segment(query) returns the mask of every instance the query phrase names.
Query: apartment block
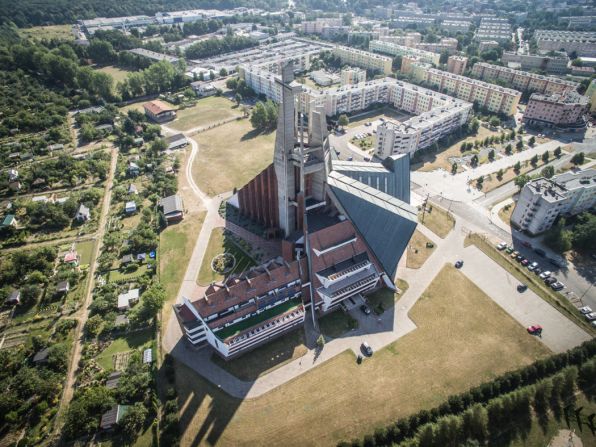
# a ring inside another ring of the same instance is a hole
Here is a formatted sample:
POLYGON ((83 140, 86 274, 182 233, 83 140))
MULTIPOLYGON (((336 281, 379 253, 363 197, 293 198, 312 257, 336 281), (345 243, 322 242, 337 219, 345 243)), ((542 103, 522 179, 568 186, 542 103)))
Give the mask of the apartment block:
POLYGON ((329 27, 342 26, 342 18, 318 18, 313 21, 303 21, 301 24, 301 29, 303 33, 308 34, 323 34, 324 28, 329 27))
POLYGON ((481 40, 479 43, 479 49, 478 47, 479 52, 487 51, 493 49, 499 48, 499 42, 498 42, 494 40, 481 40))
POLYGON ((520 69, 526 71, 540 71, 550 74, 565 75, 568 71, 569 57, 563 52, 557 52, 555 56, 549 53, 532 55, 528 54, 518 54, 514 52, 503 52, 501 61, 508 64, 509 68, 520 69))
POLYGON ((492 40, 501 43, 512 41, 512 30, 508 20, 492 17, 485 17, 481 19, 479 27, 476 31, 475 36, 475 40, 482 41, 492 40))
POLYGON ((447 71, 454 74, 459 75, 463 75, 467 66, 468 58, 464 56, 457 56, 453 55, 449 56, 447 64, 447 71))
POLYGON ((466 20, 443 20, 440 25, 440 29, 450 32, 461 32, 466 33, 470 28, 473 22, 466 20))
POLYGON ((575 172, 571 171, 554 176, 550 179, 539 178, 529 182, 523 187, 510 221, 517 227, 534 235, 541 233, 551 228, 555 220, 559 215, 568 216, 576 215, 585 211, 593 210, 596 204, 596 170, 590 169, 575 172))
POLYGON ((561 93, 577 90, 578 84, 574 82, 564 80, 551 76, 546 76, 513 69, 483 62, 475 63, 472 69, 472 75, 477 78, 487 81, 494 81, 499 80, 505 82, 513 88, 522 91, 528 91, 548 94, 561 93))
POLYGON ((409 32, 403 35, 394 35, 380 36, 378 40, 379 40, 409 47, 413 47, 422 41, 422 35, 417 32, 409 32))
POLYGON ((518 91, 459 75, 454 74, 436 69, 419 66, 413 72, 414 77, 420 81, 423 81, 439 89, 439 90, 462 100, 477 104, 488 109, 491 113, 502 113, 509 116, 514 114, 522 94, 518 91))
POLYGON ((439 64, 440 54, 418 49, 395 44, 387 41, 376 40, 374 41, 370 41, 369 46, 369 50, 388 54, 395 56, 414 56, 419 57, 421 61, 437 65, 439 64))
POLYGON ((436 19, 429 17, 419 17, 421 16, 413 17, 406 17, 402 16, 393 19, 390 23, 393 27, 403 29, 407 28, 411 25, 416 25, 416 28, 421 29, 432 28, 436 23, 436 19))
POLYGON ((581 95, 576 92, 572 91, 564 94, 557 94, 547 95, 535 93, 530 96, 523 118, 523 122, 528 126, 543 127, 580 131, 586 128, 587 123, 584 115, 587 111, 589 98, 581 95))
POLYGON ((333 50, 334 55, 340 58, 342 63, 363 68, 367 70, 376 70, 385 75, 391 74, 392 70, 392 58, 380 55, 370 52, 349 47, 341 46, 335 46, 333 50))
POLYGON ((438 53, 446 52, 449 54, 454 54, 457 50, 458 40, 454 38, 442 38, 439 42, 433 43, 419 43, 414 46, 418 49, 438 53))
POLYGON ((340 82, 342 86, 349 85, 358 84, 362 82, 366 82, 366 71, 360 68, 346 67, 341 70, 340 77, 340 82))
POLYGON ((592 57, 596 57, 596 32, 565 31, 551 30, 536 30, 534 35, 538 48, 543 51, 556 51, 563 50, 569 54, 574 52, 579 56, 592 57))

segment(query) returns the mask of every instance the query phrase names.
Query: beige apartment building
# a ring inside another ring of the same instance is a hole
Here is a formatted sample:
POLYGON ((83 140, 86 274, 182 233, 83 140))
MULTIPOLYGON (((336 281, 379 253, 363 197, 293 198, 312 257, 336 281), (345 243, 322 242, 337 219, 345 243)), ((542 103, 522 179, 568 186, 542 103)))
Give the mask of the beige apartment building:
POLYGON ((467 66, 468 58, 464 56, 459 56, 453 55, 449 56, 447 64, 447 71, 451 73, 459 75, 463 75, 467 66))
POLYGON ((493 113, 501 113, 510 116, 514 114, 522 94, 518 91, 459 75, 443 71, 420 64, 415 64, 412 73, 413 77, 419 81, 425 82, 434 86, 443 92, 468 102, 475 103, 493 113))
POLYGON ((348 85, 358 84, 366 81, 366 71, 360 68, 347 67, 341 70, 340 78, 341 86, 348 85))
POLYGON ((389 54, 393 56, 414 56, 419 57, 421 61, 438 65, 440 58, 440 54, 415 48, 408 47, 389 42, 377 40, 374 40, 369 42, 369 50, 389 54))
POLYGON ((336 46, 333 51, 334 55, 340 58, 342 63, 366 69, 376 70, 385 75, 392 74, 392 58, 367 51, 361 50, 354 48, 342 46, 336 46))
POLYGON ((523 121, 527 126, 546 127, 580 131, 586 128, 586 122, 584 115, 587 111, 589 99, 585 96, 580 95, 576 92, 569 92, 565 94, 557 94, 547 95, 535 93, 531 95, 523 117, 523 121))
POLYGON ((487 81, 494 81, 499 80, 505 82, 513 88, 522 91, 530 91, 548 94, 561 93, 565 93, 569 91, 574 91, 579 87, 577 83, 560 79, 552 76, 546 76, 513 69, 506 67, 481 62, 477 62, 472 69, 472 75, 477 78, 487 81))

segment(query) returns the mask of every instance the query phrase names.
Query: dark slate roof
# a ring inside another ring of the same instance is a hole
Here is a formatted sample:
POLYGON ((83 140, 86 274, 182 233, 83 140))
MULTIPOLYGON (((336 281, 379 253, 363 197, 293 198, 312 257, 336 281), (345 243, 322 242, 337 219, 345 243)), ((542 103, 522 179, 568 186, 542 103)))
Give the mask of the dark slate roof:
POLYGON ((410 165, 409 154, 401 154, 393 156, 387 157, 382 163, 368 162, 346 161, 334 160, 332 164, 334 170, 365 184, 382 191, 406 203, 410 203, 410 165))
POLYGON ((165 215, 169 214, 183 211, 183 205, 181 197, 177 195, 173 195, 161 199, 160 203, 163 208, 163 211, 165 215))
POLYGON ((41 363, 47 361, 49 354, 49 348, 45 348, 37 352, 34 357, 33 360, 34 363, 41 363))
POLYGON ((417 214, 415 208, 404 202, 392 196, 351 178, 336 171, 332 171, 328 177, 328 183, 332 197, 340 209, 344 210, 346 214, 362 235, 389 276, 393 279, 396 271, 397 265, 417 225, 417 214))

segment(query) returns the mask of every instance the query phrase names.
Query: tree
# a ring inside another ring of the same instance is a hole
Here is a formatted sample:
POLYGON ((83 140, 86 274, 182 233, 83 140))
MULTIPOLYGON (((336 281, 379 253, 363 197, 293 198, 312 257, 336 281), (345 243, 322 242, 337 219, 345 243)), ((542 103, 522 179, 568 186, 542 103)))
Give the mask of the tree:
POLYGON ((479 161, 477 154, 474 154, 471 159, 470 162, 471 166, 474 168, 478 165, 479 161))
POLYGON ((512 153, 512 146, 511 144, 507 144, 506 148, 505 146, 505 151, 506 155, 511 155, 512 153))
POLYGON ((221 77, 224 77, 228 75, 228 74, 227 70, 223 67, 221 68, 219 73, 221 77))
POLYGON ((85 329, 89 337, 95 338, 100 332, 103 325, 103 319, 101 315, 94 315, 87 320, 85 327, 85 329))
POLYGON ((582 152, 574 154, 570 161, 575 166, 583 165, 585 161, 585 156, 584 152, 582 152))
POLYGON ((482 176, 478 178, 476 182, 476 186, 478 190, 482 190, 484 179, 484 177, 482 176))
POLYGON ((341 114, 338 119, 338 124, 343 127, 344 127, 348 126, 349 122, 349 119, 346 114, 341 114))
POLYGON ((528 143, 530 147, 534 147, 534 146, 536 142, 536 140, 534 136, 533 136, 529 139, 528 143))
POLYGON ((524 145, 523 140, 519 140, 516 145, 516 149, 520 152, 524 149, 524 145))
POLYGON ((515 173, 518 174, 521 170, 521 164, 519 161, 515 163, 513 167, 515 173))
POLYGON ((234 97, 234 99, 237 105, 239 106, 241 104, 242 100, 243 99, 241 94, 240 93, 236 93, 234 97))
POLYGON ((456 174, 458 170, 458 166, 457 163, 454 162, 452 165, 451 170, 451 174, 454 175, 456 174))
POLYGON ((539 157, 538 159, 538 155, 534 155, 530 160, 530 164, 531 163, 533 167, 536 167, 538 163, 539 157))
POLYGON ((530 176, 526 174, 521 174, 523 175, 518 175, 514 180, 514 184, 518 187, 520 191, 530 180, 530 176))
POLYGON ((552 178, 555 174, 555 170, 553 166, 545 166, 541 171, 541 175, 546 178, 552 178))
POLYGON ((165 290, 162 285, 158 282, 153 285, 153 286, 143 293, 141 303, 143 309, 152 317, 156 316, 163 306, 166 299, 166 294, 165 290))
POLYGON ((497 179, 500 181, 502 180, 504 173, 503 169, 499 169, 499 170, 496 175, 497 179))
POLYGON ((571 249, 572 245, 572 233, 564 228, 566 223, 565 219, 561 217, 557 221, 550 230, 548 230, 544 237, 544 242, 554 250, 558 252, 562 253, 571 249))
POLYGON ((574 228, 573 235, 573 246, 578 250, 589 252, 592 252, 596 250, 596 215, 589 213, 582 213, 577 218, 577 222, 574 228))
POLYGON ((496 127, 500 126, 501 122, 501 120, 496 116, 492 116, 489 121, 490 126, 495 127, 496 127))
POLYGON ((472 134, 476 134, 478 131, 480 124, 478 120, 479 119, 473 118, 471 122, 469 127, 472 134))
POLYGON ((561 154, 562 154, 562 150, 560 146, 556 148, 553 153, 554 155, 557 159, 560 158, 561 154))
POLYGON ((490 162, 494 161, 495 157, 495 151, 496 150, 492 149, 488 152, 488 158, 490 162))
POLYGON ((317 338, 316 342, 318 347, 321 349, 324 347, 325 343, 325 339, 323 335, 322 334, 317 338))
POLYGON ((542 154, 541 158, 544 163, 548 163, 549 159, 550 159, 550 155, 548 151, 546 151, 542 154))
POLYGON ((136 440, 138 433, 142 427, 147 417, 148 411, 142 403, 138 402, 128 408, 126 414, 122 418, 119 425, 124 435, 129 442, 136 440))
POLYGON ((116 58, 116 53, 111 43, 107 41, 94 38, 96 39, 92 39, 87 49, 88 54, 91 59, 97 63, 102 64, 112 63, 116 58))

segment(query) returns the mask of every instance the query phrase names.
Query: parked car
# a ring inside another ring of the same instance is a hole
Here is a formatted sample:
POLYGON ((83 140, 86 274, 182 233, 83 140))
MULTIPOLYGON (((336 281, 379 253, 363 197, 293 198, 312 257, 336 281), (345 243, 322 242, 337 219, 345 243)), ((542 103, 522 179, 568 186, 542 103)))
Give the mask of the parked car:
POLYGON ((537 262, 533 262, 531 263, 527 266, 527 267, 529 271, 533 271, 534 270, 538 267, 538 263, 537 262))
POLYGON ((585 314, 585 318, 589 321, 592 321, 596 320, 596 312, 590 312, 592 313, 585 314))
POLYGON ((546 254, 547 253, 543 250, 539 248, 535 248, 537 249, 534 249, 535 253, 536 253, 540 256, 544 257, 546 254))
POLYGON ((542 327, 539 325, 532 325, 527 328, 528 333, 532 334, 533 335, 541 335, 542 331, 542 327))
POLYGON ((520 262, 524 260, 526 258, 523 255, 519 254, 515 258, 517 262, 520 262))
POLYGON ((369 356, 369 357, 373 355, 373 351, 369 344, 366 341, 362 343, 361 348, 361 349, 365 355, 369 356))
POLYGON ((554 283, 558 282, 557 278, 552 276, 547 278, 543 281, 548 285, 550 285, 554 283))
POLYGON ((362 304, 360 307, 361 311, 366 315, 370 315, 371 314, 371 310, 366 304, 362 304))
POLYGON ((509 255, 510 254, 514 251, 514 247, 510 246, 509 245, 506 249, 506 251, 509 255))
POLYGON ((538 276, 542 273, 542 269, 538 267, 533 270, 533 273, 538 276))
POLYGON ((517 290, 520 294, 521 293, 525 292, 528 288, 529 287, 525 284, 520 284, 517 286, 517 290))
POLYGON ((524 266, 529 266, 530 262, 528 259, 524 258, 523 260, 522 258, 521 264, 524 266))
POLYGON ((508 245, 504 242, 500 242, 496 247, 499 251, 504 250, 507 246, 508 245))
POLYGON ((512 257, 510 258, 516 259, 517 257, 518 255, 519 257, 519 252, 517 251, 513 251, 510 256, 512 257))
POLYGON ((593 312, 591 308, 589 306, 585 306, 579 309, 579 310, 582 314, 586 315, 591 313, 593 312))
POLYGON ((539 276, 540 278, 544 280, 551 276, 552 272, 550 271, 543 271, 539 276))
POLYGON ((554 283, 549 286, 555 291, 563 290, 561 289, 565 288, 565 286, 564 284, 558 281, 554 283))
POLYGON ((464 264, 462 260, 457 260, 459 261, 456 261, 454 265, 456 267, 454 268, 460 269, 463 265, 464 264))

